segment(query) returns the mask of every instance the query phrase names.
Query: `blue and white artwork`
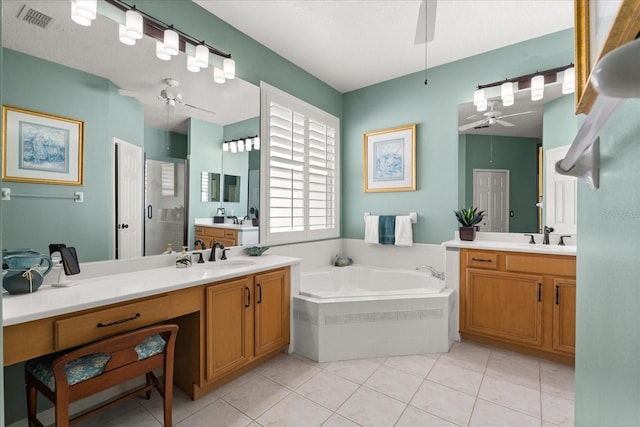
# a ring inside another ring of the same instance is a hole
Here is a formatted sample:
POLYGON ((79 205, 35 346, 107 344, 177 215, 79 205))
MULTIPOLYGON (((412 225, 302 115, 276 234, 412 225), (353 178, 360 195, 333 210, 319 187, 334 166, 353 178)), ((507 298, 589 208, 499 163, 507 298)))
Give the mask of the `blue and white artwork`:
POLYGON ((404 141, 401 137, 396 139, 378 141, 373 144, 373 156, 375 163, 375 167, 373 177, 373 182, 396 181, 405 179, 404 161, 405 157, 404 151, 405 147, 404 141))
POLYGON ((19 121, 19 169, 43 171, 58 173, 69 173, 69 147, 70 139, 69 130, 40 124, 23 121, 19 121))

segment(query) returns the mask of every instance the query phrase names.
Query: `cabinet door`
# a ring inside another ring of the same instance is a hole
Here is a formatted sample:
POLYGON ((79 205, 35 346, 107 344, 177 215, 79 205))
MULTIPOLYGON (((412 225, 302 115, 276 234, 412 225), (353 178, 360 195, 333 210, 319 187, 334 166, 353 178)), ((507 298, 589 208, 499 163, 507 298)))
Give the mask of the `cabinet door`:
POLYGON ((249 277, 210 286, 206 288, 206 374, 207 380, 215 379, 240 367, 250 361, 253 355, 253 283, 249 277))
POLYGON ((289 270, 285 269, 255 276, 255 355, 258 356, 289 343, 290 305, 290 291, 289 270))
POLYGON ((466 269, 466 285, 464 306, 463 332, 475 333, 519 343, 542 345, 542 277, 538 276, 486 271, 473 269, 466 269))
POLYGON ((575 352, 575 328, 576 306, 576 280, 555 278, 554 283, 555 301, 553 315, 553 350, 573 355, 575 352))

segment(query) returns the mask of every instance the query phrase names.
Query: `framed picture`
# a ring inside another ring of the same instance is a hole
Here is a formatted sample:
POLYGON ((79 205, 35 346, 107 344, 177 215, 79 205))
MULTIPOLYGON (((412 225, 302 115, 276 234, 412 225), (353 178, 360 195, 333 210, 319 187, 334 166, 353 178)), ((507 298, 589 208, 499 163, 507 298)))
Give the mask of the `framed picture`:
POLYGON ((83 144, 84 122, 68 118, 2 105, 3 131, 2 139, 3 167, 2 179, 6 181, 67 185, 83 185, 83 144))
POLYGON ((409 125, 364 133, 364 192, 416 191, 415 139, 416 125, 409 125))

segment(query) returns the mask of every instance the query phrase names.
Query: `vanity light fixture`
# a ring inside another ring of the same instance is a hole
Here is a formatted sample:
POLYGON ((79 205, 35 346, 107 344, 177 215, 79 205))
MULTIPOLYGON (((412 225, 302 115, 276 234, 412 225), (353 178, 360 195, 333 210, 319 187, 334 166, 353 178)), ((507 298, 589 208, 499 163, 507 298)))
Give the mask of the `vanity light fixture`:
POLYGON ((223 146, 223 151, 231 151, 232 153, 256 150, 260 150, 260 140, 258 135, 224 141, 223 146))
POLYGON ((224 152, 228 152, 229 150, 229 143, 225 141, 223 144, 222 149, 224 152))
POLYGON ((514 104, 514 95, 513 82, 506 82, 501 85, 501 96, 502 102, 504 106, 510 106, 514 104))
POLYGON ((531 101, 535 101, 543 99, 544 93, 544 88, 545 82, 544 75, 540 74, 536 74, 531 81, 531 101))
POLYGON ((237 148, 236 141, 232 141, 229 143, 230 149, 230 150, 232 153, 236 153, 237 152, 237 148))
POLYGON ((80 25, 85 26, 90 26, 92 21, 96 19, 97 13, 97 0, 71 0, 71 16, 72 20, 80 25))
POLYGON ((245 149, 247 152, 252 151, 252 138, 247 138, 245 141, 245 149))
MULTIPOLYGON (((236 70, 235 63, 230 54, 222 51, 152 16, 122 0, 102 0, 118 11, 106 10, 100 13, 119 23, 118 35, 121 42, 128 45, 133 45, 136 41, 146 35, 156 40, 156 56, 162 60, 168 60, 182 51, 194 59, 187 57, 187 67, 189 71, 196 72, 209 66, 211 53, 221 58, 216 72, 214 69, 214 82, 223 83, 228 79, 235 78, 236 70), (117 11, 123 14, 118 18, 117 11)), ((84 26, 90 26, 97 15, 97 0, 70 0, 72 19, 77 23, 84 26)))
POLYGON ((567 94, 575 92, 575 69, 572 65, 570 68, 566 69, 563 73, 562 93, 567 94))
POLYGON ((253 146, 255 150, 259 150, 260 148, 260 140, 259 136, 256 135, 253 139, 253 146))
POLYGON ((224 75, 223 70, 217 67, 214 67, 214 82, 217 83, 221 84, 225 83, 226 79, 224 75))
POLYGON ((241 139, 237 141, 238 151, 240 152, 244 152, 245 147, 244 140, 241 139))

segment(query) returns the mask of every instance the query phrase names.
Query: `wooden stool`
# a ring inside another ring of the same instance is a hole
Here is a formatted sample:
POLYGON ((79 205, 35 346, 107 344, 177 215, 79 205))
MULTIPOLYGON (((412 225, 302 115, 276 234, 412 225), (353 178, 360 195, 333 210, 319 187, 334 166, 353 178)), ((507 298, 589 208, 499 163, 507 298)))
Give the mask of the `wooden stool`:
POLYGON ((164 425, 168 427, 172 426, 172 394, 174 351, 178 325, 167 324, 147 327, 92 343, 65 353, 59 353, 28 361, 25 367, 28 418, 29 426, 44 426, 36 417, 37 393, 39 391, 55 404, 56 427, 65 427, 76 423, 144 392, 148 400, 155 385, 164 401, 164 425), (94 409, 69 418, 69 404, 88 396, 143 375, 146 377, 146 385, 137 388, 94 409), (163 385, 161 385, 152 370, 163 368, 164 378, 163 385))

